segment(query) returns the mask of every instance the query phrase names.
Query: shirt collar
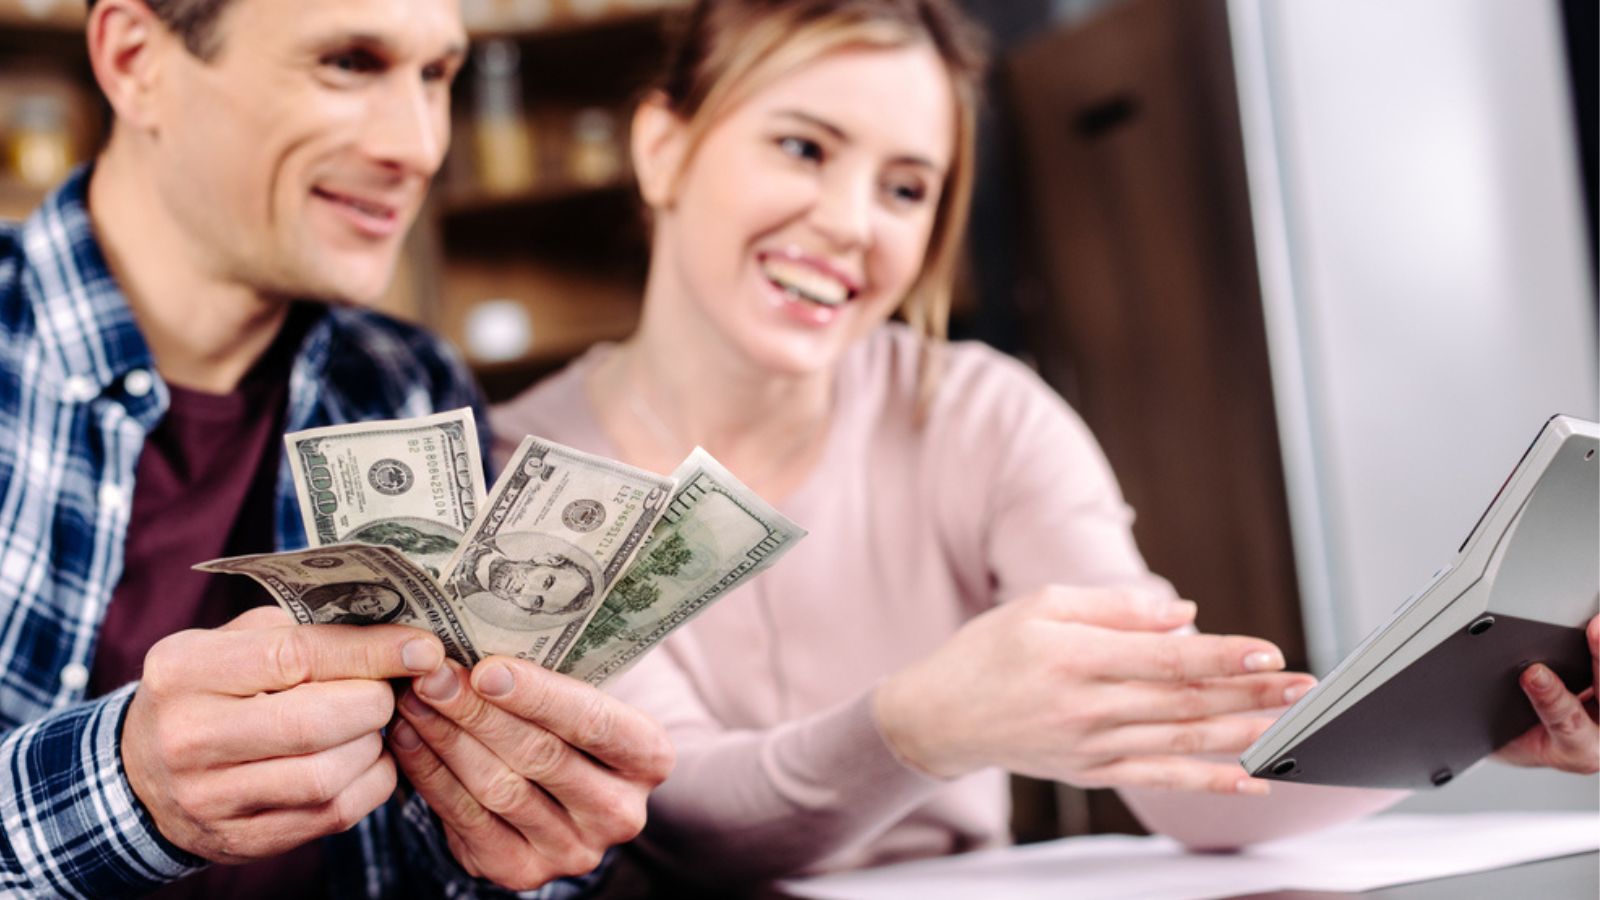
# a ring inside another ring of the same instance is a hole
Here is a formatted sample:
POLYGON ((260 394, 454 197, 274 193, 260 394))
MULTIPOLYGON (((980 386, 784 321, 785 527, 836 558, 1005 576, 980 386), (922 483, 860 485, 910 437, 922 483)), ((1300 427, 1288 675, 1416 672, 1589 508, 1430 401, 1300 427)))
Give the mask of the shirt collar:
POLYGON ((29 279, 24 288, 34 313, 38 339, 46 350, 46 364, 58 370, 60 388, 69 400, 85 401, 95 398, 136 370, 146 374, 135 378, 133 394, 158 399, 165 391, 144 389, 144 379, 154 374, 154 361, 127 302, 106 261, 89 216, 87 193, 92 165, 80 166, 61 186, 47 196, 35 213, 24 222, 20 236, 29 279))

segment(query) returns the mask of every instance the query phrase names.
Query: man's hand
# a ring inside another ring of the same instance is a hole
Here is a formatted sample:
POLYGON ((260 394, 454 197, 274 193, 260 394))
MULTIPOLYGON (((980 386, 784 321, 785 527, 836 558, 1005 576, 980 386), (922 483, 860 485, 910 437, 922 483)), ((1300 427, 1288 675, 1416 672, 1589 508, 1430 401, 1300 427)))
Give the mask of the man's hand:
POLYGON ((1596 685, 1600 683, 1600 615, 1588 622, 1586 633, 1596 680, 1580 694, 1574 695, 1549 668, 1541 664, 1530 665, 1521 675, 1520 682, 1541 722, 1497 752, 1496 758, 1513 765, 1532 767, 1545 767, 1581 774, 1593 774, 1600 770, 1600 725, 1596 721, 1596 685))
POLYGON ((491 656, 469 673, 452 663, 427 678, 419 678, 399 703, 402 718, 389 735, 400 768, 442 821, 451 852, 469 873, 515 890, 532 889, 558 877, 580 875, 593 870, 608 847, 634 838, 644 826, 647 795, 669 775, 674 755, 663 729, 643 714, 584 683, 517 659, 491 656))
POLYGON ((215 862, 234 863, 270 857, 328 834, 348 829, 392 795, 397 773, 378 733, 393 715, 393 692, 385 679, 434 671, 445 657, 435 636, 408 626, 297 626, 278 608, 260 608, 244 614, 216 630, 188 630, 167 637, 151 648, 123 727, 121 751, 131 788, 151 813, 160 832, 179 847, 215 862))
POLYGON ((1273 644, 1256 638, 1171 632, 1191 623, 1194 604, 1119 590, 1049 587, 976 616, 934 654, 883 681, 874 696, 874 715, 887 742, 906 763, 938 777, 954 777, 989 765, 1085 787, 1150 787, 1232 793, 1267 793, 1267 783, 1249 778, 1241 767, 1202 759, 1195 754, 1235 754, 1253 742, 1273 721, 1262 713, 1294 701, 1315 682, 1309 675, 1280 672, 1285 660, 1273 644))

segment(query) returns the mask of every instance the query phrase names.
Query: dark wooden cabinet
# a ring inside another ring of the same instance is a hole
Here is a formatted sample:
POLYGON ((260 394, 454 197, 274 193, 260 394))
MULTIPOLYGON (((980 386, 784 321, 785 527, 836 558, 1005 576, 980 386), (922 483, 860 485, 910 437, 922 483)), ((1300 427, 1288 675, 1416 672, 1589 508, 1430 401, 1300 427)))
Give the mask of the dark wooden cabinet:
MULTIPOLYGON (((1110 5, 1080 24, 1040 36, 1007 55, 1001 104, 1014 133, 1013 181, 1019 189, 1017 296, 1030 354, 1048 380, 1069 399, 1098 437, 1136 514, 1135 535, 1150 566, 1200 605, 1199 625, 1208 632, 1253 634, 1277 642, 1294 668, 1307 665, 1256 262, 1224 0, 1128 0, 1110 5)), ((1133 830, 1135 823, 1102 791, 1085 797, 1063 793, 1057 819, 1070 830, 1133 830)))

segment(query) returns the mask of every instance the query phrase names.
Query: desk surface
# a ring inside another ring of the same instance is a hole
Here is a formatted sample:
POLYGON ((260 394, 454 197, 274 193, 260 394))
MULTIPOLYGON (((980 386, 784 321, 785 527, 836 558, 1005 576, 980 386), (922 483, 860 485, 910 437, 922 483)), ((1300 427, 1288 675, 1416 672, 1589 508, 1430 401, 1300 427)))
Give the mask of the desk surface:
POLYGON ((1590 900, 1600 896, 1600 852, 1590 852, 1463 875, 1383 888, 1358 894, 1316 891, 1278 891, 1237 896, 1228 900, 1332 900, 1351 897, 1378 898, 1383 900, 1492 900, 1499 898, 1538 898, 1545 900, 1590 900))
POLYGON ((1600 817, 1588 812, 1512 812, 1441 816, 1383 815, 1257 846, 1239 854, 1189 854, 1168 838, 1107 835, 1061 840, 921 861, 783 885, 792 894, 839 900, 894 900, 914 896, 952 900, 978 896, 1056 900, 1065 895, 1136 900, 1217 900, 1301 900, 1355 896, 1407 900, 1502 898, 1553 900, 1600 898, 1600 817))

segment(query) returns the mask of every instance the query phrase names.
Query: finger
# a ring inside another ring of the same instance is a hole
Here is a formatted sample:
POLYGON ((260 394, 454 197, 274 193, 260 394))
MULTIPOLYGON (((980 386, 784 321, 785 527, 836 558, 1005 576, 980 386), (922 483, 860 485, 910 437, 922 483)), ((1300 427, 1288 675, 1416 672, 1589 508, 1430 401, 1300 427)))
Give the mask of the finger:
POLYGON ((1091 787, 1136 787, 1166 790, 1231 794, 1266 795, 1271 787, 1263 780, 1250 778, 1241 766, 1200 761, 1184 757, 1129 757, 1085 772, 1091 787))
POLYGON ((438 638, 420 629, 398 625, 309 625, 212 633, 209 640, 191 642, 189 663, 207 675, 209 688, 217 692, 243 696, 287 689, 310 682, 361 678, 379 680, 412 676, 435 670, 445 658, 438 638))
MULTIPOLYGON (((573 829, 558 822, 559 807, 550 802, 551 816, 543 829, 519 830, 479 802, 470 788, 409 720, 398 723, 391 732, 390 745, 402 770, 439 817, 452 852, 465 869, 509 887, 535 887, 559 876, 587 873, 598 863, 600 852, 583 844, 573 829)), ((448 722, 435 714, 434 721, 448 722)))
POLYGON ((211 698, 178 706, 171 713, 171 727, 184 736, 179 754, 198 768, 313 754, 382 730, 394 714, 393 690, 384 681, 346 680, 304 684, 289 690, 243 698, 211 698))
MULTIPOLYGON (((399 703, 401 716, 449 771, 454 779, 483 811, 505 821, 534 845, 548 847, 570 839, 574 829, 569 813, 549 795, 509 765, 468 731, 421 700, 413 691, 406 694, 399 703)), ((464 811, 463 826, 477 821, 471 808, 464 811)), ((568 748, 567 754, 577 755, 568 748)))
POLYGON ((1591 656, 1593 680, 1585 693, 1589 696, 1593 696, 1595 691, 1600 690, 1600 614, 1590 620, 1586 629, 1586 634, 1591 656))
POLYGON ((1087 755, 1119 758, 1137 756, 1165 755, 1226 754, 1238 753, 1255 741, 1274 722, 1270 717, 1227 717, 1177 724, 1140 724, 1123 726, 1097 733, 1083 741, 1075 751, 1087 755))
POLYGON ((277 606, 259 606, 251 609, 217 628, 222 631, 234 631, 289 626, 295 624, 293 619, 287 613, 277 606))
POLYGON ((1106 588, 1081 588, 1052 585, 1033 597, 1031 610, 1054 620, 1115 629, 1167 631, 1191 623, 1197 608, 1192 601, 1179 599, 1169 588, 1142 587, 1106 588))
POLYGON ((516 717, 539 726, 626 778, 658 784, 670 773, 675 755, 664 731, 647 715, 586 683, 539 667, 529 661, 503 657, 492 657, 479 663, 472 672, 472 688, 490 703, 516 717))
POLYGON ((348 830, 382 804, 392 795, 396 785, 396 765, 388 753, 381 753, 371 766, 357 776, 335 797, 322 804, 300 808, 268 810, 223 823, 217 830, 226 836, 223 845, 243 848, 243 853, 216 861, 235 863, 278 856, 312 840, 348 830))
POLYGON ((1600 759, 1600 728, 1589 716, 1583 705, 1548 667, 1535 663, 1525 670, 1520 679, 1521 685, 1550 736, 1550 752, 1559 760, 1570 764, 1560 768, 1573 766, 1592 771, 1596 759, 1600 759))
POLYGON ((345 791, 377 762, 383 751, 383 738, 376 732, 370 732, 343 744, 322 751, 301 756, 262 760, 218 771, 215 778, 207 779, 210 788, 218 792, 218 810, 229 817, 245 815, 267 810, 319 807, 333 800, 345 791))
POLYGON ((1279 671, 1285 664, 1282 653, 1270 642, 1246 636, 1191 634, 1180 635, 1135 633, 1103 630, 1076 655, 1076 663, 1084 673, 1106 680, 1191 681, 1257 672, 1279 671))
POLYGON ((545 727, 492 704, 467 683, 467 671, 452 663, 437 672, 414 681, 412 699, 419 699, 484 745, 524 780, 536 782, 545 789, 558 794, 570 789, 582 790, 599 775, 604 774, 603 768, 545 727))
POLYGON ((1116 722, 1179 722, 1232 714, 1275 710, 1296 702, 1316 684, 1315 677, 1298 673, 1264 673, 1182 682, 1156 682, 1132 681, 1125 683, 1107 704, 1107 719, 1116 722))

